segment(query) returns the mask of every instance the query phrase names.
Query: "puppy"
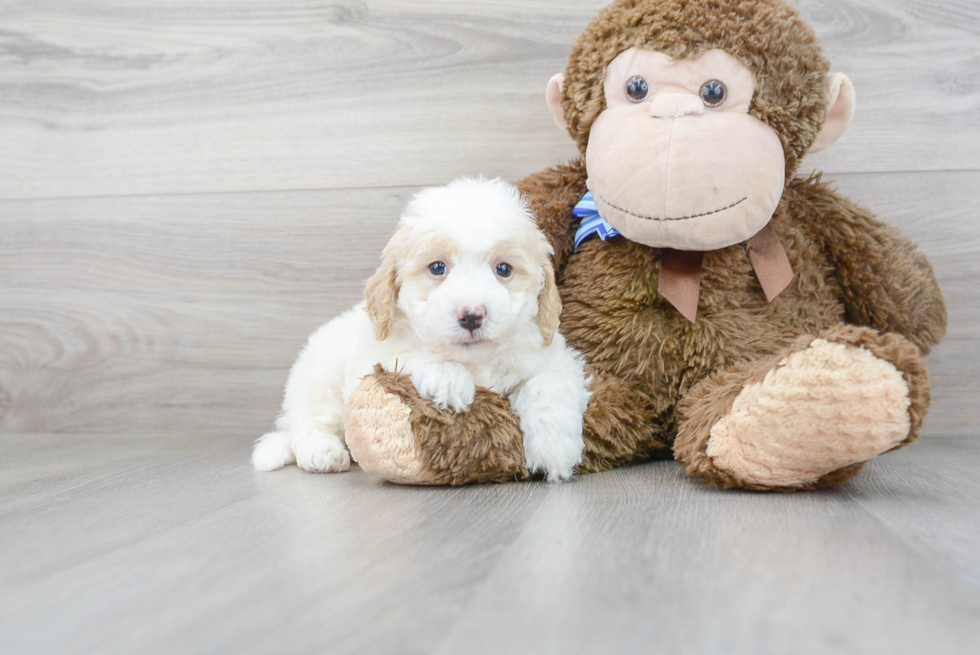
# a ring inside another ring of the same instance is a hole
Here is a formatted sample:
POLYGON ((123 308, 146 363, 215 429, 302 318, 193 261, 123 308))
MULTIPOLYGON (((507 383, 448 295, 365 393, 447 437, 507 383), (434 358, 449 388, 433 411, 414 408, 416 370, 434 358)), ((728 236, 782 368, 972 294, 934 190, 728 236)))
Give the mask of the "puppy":
POLYGON ((367 283, 364 302, 315 331, 290 372, 277 431, 262 436, 255 444, 252 461, 257 470, 274 470, 293 463, 310 472, 348 471, 351 461, 343 439, 347 398, 376 364, 407 373, 421 396, 440 407, 464 412, 473 401, 476 385, 508 396, 522 428, 527 468, 553 481, 568 480, 583 454, 582 419, 589 396, 583 361, 557 331, 561 304, 550 259, 553 249, 537 228, 527 204, 515 187, 501 180, 459 179, 446 186, 423 189, 411 200, 383 254, 383 264, 367 283))

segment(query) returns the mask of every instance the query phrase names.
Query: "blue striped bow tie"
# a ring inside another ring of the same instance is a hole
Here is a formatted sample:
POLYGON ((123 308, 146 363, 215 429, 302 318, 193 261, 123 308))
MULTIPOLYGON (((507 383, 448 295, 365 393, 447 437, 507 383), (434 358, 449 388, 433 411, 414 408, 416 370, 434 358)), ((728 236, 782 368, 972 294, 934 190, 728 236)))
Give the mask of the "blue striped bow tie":
POLYGON ((603 219, 596 208, 591 191, 586 193, 572 211, 573 215, 582 219, 579 227, 575 234, 574 249, 578 248, 582 241, 592 234, 598 234, 602 241, 620 235, 619 231, 603 219))

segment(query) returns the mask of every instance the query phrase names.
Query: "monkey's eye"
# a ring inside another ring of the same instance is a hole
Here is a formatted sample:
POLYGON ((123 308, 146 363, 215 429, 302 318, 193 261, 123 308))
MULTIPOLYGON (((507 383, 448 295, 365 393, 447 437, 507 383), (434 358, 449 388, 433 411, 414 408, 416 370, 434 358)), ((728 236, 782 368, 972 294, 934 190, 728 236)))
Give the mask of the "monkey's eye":
POLYGON ((495 271, 497 275, 503 278, 509 277, 513 273, 513 269, 510 264, 505 263, 501 263, 496 266, 495 271))
POLYGON ((709 107, 716 107, 722 104, 727 97, 727 88, 721 81, 714 79, 706 82, 701 86, 699 94, 705 105, 709 107))
POLYGON ((640 76, 633 76, 627 80, 625 89, 628 99, 634 103, 639 103, 645 100, 649 94, 649 86, 646 80, 640 76))
POLYGON ((446 274, 447 268, 446 263, 439 261, 431 263, 428 267, 428 270, 433 276, 440 277, 446 274))

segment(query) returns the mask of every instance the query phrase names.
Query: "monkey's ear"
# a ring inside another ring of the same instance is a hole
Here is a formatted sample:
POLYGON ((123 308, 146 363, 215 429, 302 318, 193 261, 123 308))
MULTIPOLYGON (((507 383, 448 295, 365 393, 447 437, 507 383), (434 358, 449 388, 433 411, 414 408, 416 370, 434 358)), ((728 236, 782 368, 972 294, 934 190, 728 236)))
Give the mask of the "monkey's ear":
POLYGON ((397 268, 397 257, 394 243, 389 243, 384 252, 382 264, 374 274, 367 282, 364 293, 366 301, 366 312, 374 325, 377 340, 382 341, 388 338, 390 332, 395 310, 398 293, 397 268))
POLYGON ((567 131, 567 123, 565 119, 562 104, 562 98, 564 79, 564 73, 557 73, 549 80, 546 91, 546 98, 547 104, 558 127, 564 131, 567 131))
POLYGON ((856 103, 854 86, 844 73, 837 73, 827 78, 829 106, 825 120, 809 152, 814 153, 825 149, 838 140, 844 133, 848 127, 854 115, 856 103))

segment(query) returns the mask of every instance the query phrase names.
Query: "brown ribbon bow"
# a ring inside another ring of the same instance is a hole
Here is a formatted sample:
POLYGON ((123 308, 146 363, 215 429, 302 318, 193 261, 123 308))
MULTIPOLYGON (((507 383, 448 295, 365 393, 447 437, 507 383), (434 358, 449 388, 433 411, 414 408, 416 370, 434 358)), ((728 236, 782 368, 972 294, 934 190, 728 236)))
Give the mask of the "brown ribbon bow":
MULTIPOLYGON (((662 252, 661 269, 658 290, 661 296, 667 300, 686 318, 692 323, 696 321, 704 251, 681 251, 665 248, 662 252)), ((743 243, 768 302, 772 302, 792 281, 794 274, 787 255, 770 223, 758 233, 743 243)))

